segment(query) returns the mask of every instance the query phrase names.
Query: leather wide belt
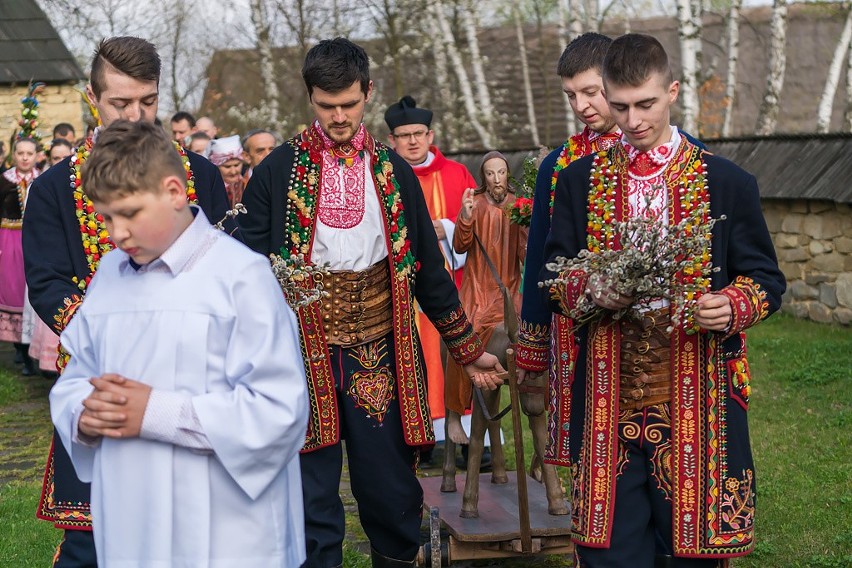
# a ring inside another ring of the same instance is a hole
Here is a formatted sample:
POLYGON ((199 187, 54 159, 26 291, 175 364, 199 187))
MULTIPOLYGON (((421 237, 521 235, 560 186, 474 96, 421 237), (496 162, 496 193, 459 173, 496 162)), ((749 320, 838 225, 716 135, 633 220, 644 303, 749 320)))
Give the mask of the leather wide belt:
POLYGON ((330 275, 323 278, 324 288, 329 294, 320 304, 323 326, 328 344, 350 347, 376 340, 392 330, 392 319, 390 277, 387 259, 383 259, 363 271, 330 271, 330 275))
POLYGON ((619 410, 638 410, 651 405, 670 401, 672 388, 670 354, 670 337, 667 328, 671 325, 669 307, 645 312, 638 319, 629 316, 621 322, 620 385, 619 410))

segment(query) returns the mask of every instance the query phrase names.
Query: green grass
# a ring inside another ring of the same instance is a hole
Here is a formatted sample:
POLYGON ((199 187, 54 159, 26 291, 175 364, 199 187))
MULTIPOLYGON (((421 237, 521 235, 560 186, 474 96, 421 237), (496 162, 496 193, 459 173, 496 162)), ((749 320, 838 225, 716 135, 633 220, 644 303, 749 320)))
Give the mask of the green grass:
POLYGON ((3 519, 3 526, 0 530, 0 566, 26 568, 33 567, 50 567, 53 556, 62 534, 50 524, 36 519, 34 514, 41 491, 41 481, 22 482, 14 481, 0 487, 0 519, 3 519))
POLYGON ((27 389, 25 383, 17 378, 16 374, 6 369, 0 368, 0 408, 7 406, 14 403, 27 400, 27 389))
MULTIPOLYGON (((755 553, 734 563, 737 568, 836 568, 852 566, 852 455, 850 440, 852 410, 852 329, 795 320, 784 316, 775 316, 748 333, 750 363, 753 375, 750 425, 758 478, 757 541, 755 553)), ((49 380, 24 378, 0 368, 0 520, 0 565, 26 568, 48 566, 61 533, 34 517, 50 429, 46 399, 49 380), (3 471, 2 465, 13 462, 22 464, 3 471)), ((344 544, 344 566, 365 568, 370 565, 363 546, 364 537, 355 515, 347 515, 347 530, 352 538, 344 544)), ((493 562, 477 561, 476 566, 530 567, 529 560, 493 562)), ((504 419, 507 461, 513 464, 511 420, 504 419)), ((554 567, 571 565, 569 559, 553 557, 537 560, 536 565, 554 567)), ((525 437, 525 455, 529 461, 531 442, 525 437)), ((12 355, 0 353, 3 362, 12 355)))
POLYGON ((852 329, 797 321, 787 317, 776 316, 748 333, 750 364, 753 375, 753 394, 750 406, 751 439, 756 463, 758 496, 756 519, 756 548, 753 554, 737 563, 737 567, 852 567, 852 448, 849 428, 852 422, 852 329))

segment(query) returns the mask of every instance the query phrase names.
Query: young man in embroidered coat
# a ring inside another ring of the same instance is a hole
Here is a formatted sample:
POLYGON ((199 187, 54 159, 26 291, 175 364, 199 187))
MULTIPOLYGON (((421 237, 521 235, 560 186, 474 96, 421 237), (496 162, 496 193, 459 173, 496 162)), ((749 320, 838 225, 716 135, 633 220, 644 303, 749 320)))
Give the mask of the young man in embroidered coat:
MULTIPOLYGON (((95 213, 79 174, 94 140, 90 138, 70 157, 51 168, 36 180, 29 198, 23 229, 24 260, 30 301, 39 317, 58 334, 62 332, 83 300, 86 287, 97 269, 101 256, 114 248, 101 217, 95 213)), ((119 119, 154 122, 157 113, 160 60, 155 47, 144 39, 133 37, 114 37, 102 41, 94 55, 87 95, 105 127, 119 119)), ((90 486, 78 479, 65 449, 54 435, 45 475, 42 497, 37 515, 66 531, 55 559, 54 567, 97 567, 95 549, 91 534, 90 486)), ((215 166, 199 155, 185 152, 177 147, 188 175, 187 192, 190 201, 198 204, 208 218, 215 222, 224 217, 228 202, 221 176, 215 166)), ((65 364, 60 355, 59 368, 65 364)))
MULTIPOLYGON (((569 422, 568 395, 577 353, 576 344, 568 318, 551 312, 546 292, 539 287, 538 276, 544 264, 544 243, 550 228, 556 182, 559 172, 576 159, 613 147, 620 139, 622 133, 613 119, 604 95, 601 71, 603 61, 612 39, 594 32, 587 32, 571 41, 563 52, 557 65, 557 72, 576 118, 584 124, 584 128, 544 158, 539 168, 536 182, 525 269, 522 310, 516 359, 519 382, 527 380, 545 382, 540 374, 549 371, 547 424, 548 438, 544 459, 546 463, 569 467, 568 429, 562 427, 569 422)), ((703 144, 686 133, 681 133, 691 142, 704 149, 703 144)))
MULTIPOLYGON (((603 65, 604 89, 613 117, 623 132, 622 144, 571 163, 558 177, 552 224, 544 255, 549 263, 558 257, 575 258, 583 249, 598 250, 614 247, 613 222, 655 211, 671 226, 685 219, 694 225, 725 217, 714 226, 709 247, 695 262, 706 269, 710 258, 717 269, 700 292, 695 311, 673 326, 669 301, 622 294, 596 274, 575 273, 550 289, 554 310, 566 314, 585 296, 605 311, 603 318, 579 328, 576 370, 570 393, 570 448, 574 487, 573 536, 581 566, 631 567, 638 566, 714 567, 725 564, 727 558, 747 554, 753 547, 755 476, 749 443, 746 411, 750 389, 744 331, 778 309, 785 286, 762 214, 755 178, 732 163, 693 146, 670 122, 670 108, 679 93, 662 46, 651 36, 628 34, 612 42, 603 65), (608 314, 635 304, 642 316, 614 320, 608 314)), ((545 269, 539 279, 557 276, 545 269)))
POLYGON ((550 370, 547 419, 549 439, 545 449, 544 461, 558 465, 569 466, 567 433, 559 426, 568 421, 564 389, 570 382, 576 354, 575 342, 567 319, 551 312, 546 295, 538 286, 538 276, 544 264, 544 243, 551 226, 554 192, 558 173, 574 160, 611 147, 619 141, 620 133, 610 114, 603 92, 601 65, 612 39, 599 33, 588 32, 572 40, 564 50, 557 65, 557 71, 575 117, 584 124, 584 128, 544 158, 540 165, 536 181, 525 266, 521 320, 516 357, 519 382, 545 383, 544 372, 550 370))
POLYGON ((342 38, 322 41, 308 52, 302 72, 316 119, 309 128, 273 151, 255 170, 242 200, 249 212, 239 219, 244 241, 261 254, 302 255, 310 264, 326 264, 333 273, 323 281, 330 296, 298 310, 312 409, 301 463, 304 492, 308 567, 328 568, 341 565, 345 522, 339 487, 343 456, 341 440, 345 439, 352 490, 359 506, 360 521, 371 543, 373 567, 413 567, 418 545, 423 493, 414 472, 418 449, 435 443, 426 398, 426 379, 420 345, 415 330, 415 300, 440 331, 452 357, 466 368, 476 385, 495 389, 499 380, 488 372, 500 368, 495 357, 484 352, 459 303, 455 287, 447 270, 417 178, 408 163, 368 134, 362 122, 365 106, 372 94, 368 57, 362 48, 342 38))
MULTIPOLYGON (((462 196, 465 190, 477 186, 473 176, 463 164, 446 158, 434 144, 434 133, 431 129, 433 113, 430 109, 417 107, 414 98, 405 96, 386 110, 384 117, 390 132, 388 139, 391 147, 411 166, 420 184, 431 219, 448 268, 455 279, 456 285, 460 286, 466 255, 455 253, 452 246, 456 220, 462 205, 462 196)), ((444 380, 444 363, 441 351, 440 335, 424 313, 418 310, 417 317, 418 331, 426 364, 430 412, 436 432, 442 437, 445 429, 444 380)))

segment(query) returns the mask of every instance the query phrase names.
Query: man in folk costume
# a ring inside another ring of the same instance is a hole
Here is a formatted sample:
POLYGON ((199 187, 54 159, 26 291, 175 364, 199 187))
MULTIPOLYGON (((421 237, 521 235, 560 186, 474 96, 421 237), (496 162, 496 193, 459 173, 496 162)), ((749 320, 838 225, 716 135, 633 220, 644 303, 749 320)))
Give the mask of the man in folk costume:
MULTIPOLYGON (((556 183, 559 172, 575 160, 610 148, 620 141, 621 131, 613 119, 604 94, 602 75, 603 60, 613 39, 598 33, 588 31, 571 41, 560 56, 556 69, 574 115, 584 126, 582 131, 572 136, 561 146, 546 156, 540 165, 536 181, 524 276, 522 313, 516 357, 519 383, 528 380, 542 380, 539 375, 549 370, 548 409, 548 440, 545 450, 544 462, 569 467, 568 430, 564 427, 569 421, 569 393, 577 352, 576 341, 571 330, 571 322, 563 316, 551 312, 545 291, 539 288, 539 276, 544 264, 544 243, 551 226, 556 183)), ((703 144, 686 133, 681 133, 691 142, 704 149, 703 144)))
MULTIPOLYGON (((448 268, 455 279, 456 285, 460 286, 466 255, 455 253, 452 246, 456 220, 460 210, 464 190, 478 186, 472 175, 463 164, 446 158, 434 144, 434 132, 431 128, 433 113, 430 109, 417 107, 414 98, 406 96, 387 108, 384 116, 389 131, 389 144, 412 168, 420 184, 432 222, 448 268)), ((429 404, 432 420, 438 439, 443 438, 445 413, 444 398, 444 362, 441 353, 440 335, 424 313, 418 309, 417 316, 417 328, 426 364, 429 404)))
MULTIPOLYGON (((323 281, 330 296, 298 309, 312 410, 302 460, 308 567, 340 567, 346 520, 339 492, 343 455, 341 440, 345 438, 351 486, 359 507, 360 521, 370 541, 373 567, 412 567, 418 550, 423 494, 414 471, 419 448, 435 443, 427 404, 425 367, 415 329, 415 299, 442 335, 452 357, 465 367, 475 384, 493 389, 499 380, 488 373, 499 368, 496 358, 484 352, 461 307, 454 285, 444 263, 420 186, 409 164, 369 135, 361 121, 372 91, 366 51, 344 38, 321 41, 307 53, 302 72, 316 120, 309 128, 273 151, 255 170, 242 200, 249 213, 238 218, 245 241, 259 253, 302 256, 309 265, 325 265, 332 271, 323 281)), ((301 282, 308 287, 317 285, 312 276, 301 282)))
MULTIPOLYGON (((576 258, 584 248, 593 252, 621 248, 613 223, 633 217, 660 215, 662 232, 683 221, 687 228, 706 226, 712 218, 718 219, 703 251, 691 257, 695 260, 674 277, 698 297, 696 304, 684 304, 690 298, 654 299, 632 297, 596 274, 571 271, 550 288, 553 308, 566 315, 584 301, 604 310, 603 318, 577 328, 579 353, 570 394, 570 449, 574 487, 573 536, 581 566, 637 566, 714 567, 753 550, 755 476, 748 435, 747 412, 750 390, 744 331, 778 309, 785 284, 762 213, 755 178, 730 162, 694 146, 670 122, 670 107, 677 98, 679 82, 673 81, 666 52, 655 38, 631 33, 612 42, 602 68, 606 97, 614 119, 623 132, 622 144, 574 162, 558 175, 552 227, 545 246, 545 259, 576 258), (609 314, 632 306, 639 313, 616 320, 609 314), (676 306, 692 305, 675 321, 676 306)), ((545 269, 540 280, 556 276, 545 269)))
POLYGON ((607 149, 618 143, 620 133, 610 114, 603 92, 601 68, 605 54, 612 41, 609 37, 589 31, 571 41, 560 56, 556 70, 575 116, 585 127, 544 158, 540 165, 536 179, 523 284, 523 299, 516 360, 519 383, 527 380, 545 382, 541 374, 549 370, 548 423, 548 442, 545 449, 545 461, 556 465, 569 466, 567 433, 560 426, 567 421, 565 387, 570 382, 576 355, 575 341, 567 318, 552 313, 546 296, 538 285, 540 272, 544 263, 544 243, 551 226, 551 218, 557 175, 570 163, 587 155, 607 149))
MULTIPOLYGON (((114 248, 101 216, 96 214, 85 192, 85 181, 80 177, 81 168, 97 138, 97 131, 70 156, 50 169, 36 181, 30 194, 23 230, 23 246, 29 298, 38 316, 59 335, 83 301, 87 285, 97 269, 102 256, 114 248)), ((119 119, 154 121, 157 113, 160 60, 155 47, 144 39, 133 37, 112 37, 101 42, 93 58, 87 96, 105 127, 119 119)), ((91 532, 90 485, 79 480, 64 448, 54 435, 44 480, 43 491, 37 515, 66 531, 54 561, 56 567, 97 567, 96 554, 91 532)), ((223 182, 217 168, 201 156, 186 152, 176 144, 175 151, 180 154, 187 173, 187 195, 190 202, 197 203, 210 220, 224 219, 228 203, 223 182)), ((65 364, 61 354, 57 365, 61 369, 65 364)))

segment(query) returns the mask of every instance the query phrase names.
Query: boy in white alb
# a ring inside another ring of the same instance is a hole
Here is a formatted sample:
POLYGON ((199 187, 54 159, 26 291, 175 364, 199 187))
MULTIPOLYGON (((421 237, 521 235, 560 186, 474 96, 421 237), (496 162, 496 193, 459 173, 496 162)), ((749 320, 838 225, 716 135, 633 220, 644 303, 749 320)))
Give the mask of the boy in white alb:
POLYGON ((60 338, 72 358, 49 396, 53 421, 81 479, 92 483, 92 514, 98 565, 103 568, 148 567, 239 568, 254 566, 291 568, 305 559, 303 508, 298 452, 304 440, 307 423, 306 383, 294 318, 265 259, 210 225, 203 212, 187 202, 186 173, 171 142, 160 128, 145 122, 118 121, 99 134, 98 143, 83 168, 86 191, 103 217, 117 249, 104 256, 84 302, 60 338))

